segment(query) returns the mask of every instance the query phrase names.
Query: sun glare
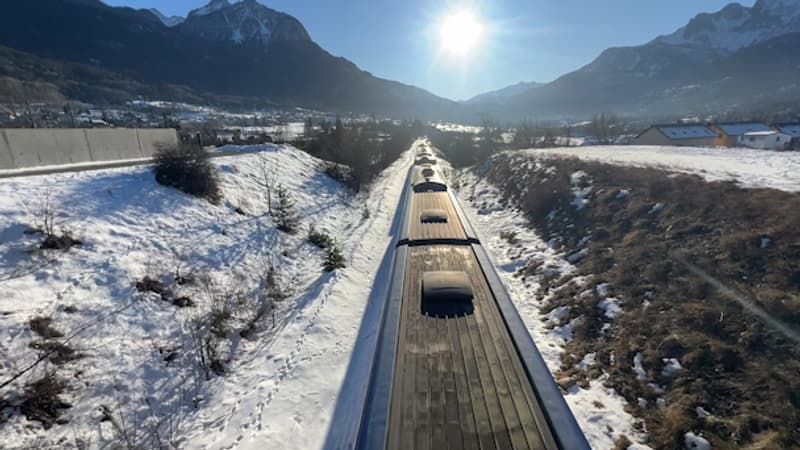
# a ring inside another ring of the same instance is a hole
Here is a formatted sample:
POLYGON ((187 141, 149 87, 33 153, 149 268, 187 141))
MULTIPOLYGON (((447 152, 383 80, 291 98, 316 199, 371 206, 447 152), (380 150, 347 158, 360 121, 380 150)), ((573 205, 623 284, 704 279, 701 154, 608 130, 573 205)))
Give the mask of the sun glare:
POLYGON ((461 11, 450 15, 443 20, 440 30, 440 37, 443 50, 449 53, 459 56, 464 56, 468 54, 477 47, 481 40, 483 32, 483 27, 475 15, 467 11, 461 11))

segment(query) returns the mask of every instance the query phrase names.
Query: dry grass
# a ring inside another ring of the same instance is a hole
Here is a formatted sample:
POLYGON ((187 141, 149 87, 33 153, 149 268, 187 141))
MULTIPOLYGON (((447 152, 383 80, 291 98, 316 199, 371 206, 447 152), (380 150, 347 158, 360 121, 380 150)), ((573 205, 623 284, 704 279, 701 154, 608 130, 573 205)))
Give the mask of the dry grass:
POLYGON ((624 312, 605 333, 602 326, 611 322, 597 305, 601 299, 592 284, 582 287, 557 279, 544 284, 542 295, 549 295, 549 309, 570 304, 570 319, 583 317, 564 353, 563 370, 556 378, 572 378, 581 383, 600 374, 598 368, 585 372, 574 367, 586 353, 597 352, 596 360, 610 376, 609 383, 634 406, 640 397, 648 400, 651 407, 634 412, 645 419, 652 445, 657 448, 683 448, 683 433, 700 430, 715 448, 789 448, 800 441, 800 367, 796 343, 745 309, 726 292, 717 289, 689 268, 687 261, 764 310, 771 317, 797 330, 800 319, 800 195, 767 189, 742 189, 729 182, 709 183, 695 176, 670 174, 652 169, 628 168, 567 159, 541 161, 531 169, 526 156, 499 155, 487 176, 511 200, 523 209, 542 238, 557 240, 566 255, 577 251, 580 239, 589 236, 589 255, 577 263, 580 275, 589 275, 594 283, 609 283, 624 312), (579 170, 586 172, 593 188, 582 211, 573 207, 570 175, 579 170), (637 380, 631 368, 635 353, 642 352, 648 376, 646 381, 637 380), (684 368, 672 376, 662 375, 663 358, 676 358, 684 368), (712 417, 700 419, 695 410, 700 405, 711 413, 712 417), (659 397, 667 400, 665 410, 652 406, 659 397), (647 383, 664 386, 666 393, 656 393, 647 383), (652 211, 655 204, 663 203, 663 209, 652 211))
POLYGON ((31 382, 26 385, 24 393, 24 397, 20 405, 20 411, 26 416, 28 420, 40 422, 45 429, 49 429, 55 424, 60 424, 67 423, 60 418, 62 410, 70 408, 72 406, 64 401, 59 397, 64 391, 66 386, 64 382, 56 377, 53 373, 49 373, 39 379, 31 382))

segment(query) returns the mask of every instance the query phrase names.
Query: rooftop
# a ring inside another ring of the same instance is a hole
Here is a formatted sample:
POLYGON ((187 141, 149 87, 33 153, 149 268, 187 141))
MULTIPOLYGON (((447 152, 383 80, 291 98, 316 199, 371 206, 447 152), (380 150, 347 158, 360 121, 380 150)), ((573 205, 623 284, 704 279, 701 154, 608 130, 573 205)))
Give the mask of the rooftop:
POLYGON ((775 125, 780 131, 790 135, 794 137, 800 137, 800 123, 784 123, 780 124, 775 125))
POLYGON ((763 123, 757 122, 741 122, 737 123, 722 123, 716 124, 716 127, 723 131, 726 134, 730 136, 740 136, 752 132, 760 132, 773 131, 770 127, 763 123))
POLYGON ((682 139, 705 138, 713 138, 718 135, 708 127, 704 125, 692 124, 671 124, 669 125, 655 125, 654 127, 661 131, 666 136, 671 139, 682 139))

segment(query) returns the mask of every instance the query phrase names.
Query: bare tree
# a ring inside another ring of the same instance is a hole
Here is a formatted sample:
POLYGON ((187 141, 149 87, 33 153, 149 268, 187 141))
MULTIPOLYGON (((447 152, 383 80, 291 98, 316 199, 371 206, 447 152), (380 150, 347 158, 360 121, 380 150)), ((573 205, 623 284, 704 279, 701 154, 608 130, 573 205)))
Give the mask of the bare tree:
POLYGON ((275 191, 278 177, 274 167, 265 156, 259 156, 258 173, 254 178, 257 183, 264 188, 267 200, 269 214, 272 215, 273 211, 272 195, 275 191))
POLYGON ((594 116, 590 126, 591 131, 601 145, 606 145, 610 144, 614 135, 614 129, 616 128, 618 121, 614 115, 610 113, 605 112, 594 116))

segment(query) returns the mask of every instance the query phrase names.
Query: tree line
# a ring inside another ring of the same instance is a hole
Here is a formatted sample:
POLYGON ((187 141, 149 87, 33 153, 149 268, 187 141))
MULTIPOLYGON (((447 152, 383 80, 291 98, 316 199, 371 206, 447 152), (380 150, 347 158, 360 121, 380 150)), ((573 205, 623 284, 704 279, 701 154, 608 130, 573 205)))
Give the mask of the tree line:
POLYGON ((420 121, 407 121, 399 122, 387 120, 382 121, 374 120, 345 122, 338 116, 333 124, 326 121, 315 124, 310 118, 306 121, 303 137, 295 142, 296 146, 314 156, 330 162, 327 172, 357 191, 365 187, 384 169, 400 157, 402 153, 408 149, 416 138, 424 134, 424 127, 420 121))

